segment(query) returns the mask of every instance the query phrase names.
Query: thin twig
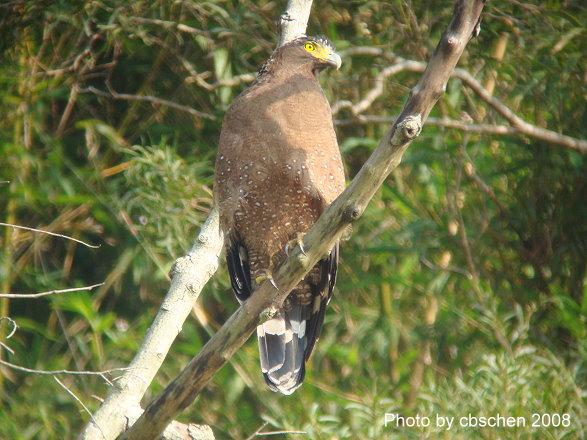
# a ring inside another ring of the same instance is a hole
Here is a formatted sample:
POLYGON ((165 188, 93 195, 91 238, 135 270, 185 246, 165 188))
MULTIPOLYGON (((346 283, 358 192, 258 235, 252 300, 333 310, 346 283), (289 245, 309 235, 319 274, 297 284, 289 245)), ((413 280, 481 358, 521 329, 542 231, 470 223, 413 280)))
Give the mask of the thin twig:
POLYGON ((375 56, 384 57, 393 60, 398 57, 392 52, 383 48, 368 46, 354 46, 356 47, 351 47, 340 52, 341 57, 346 57, 358 55, 359 56, 375 56))
POLYGON ((56 132, 56 137, 61 138, 68 122, 78 97, 80 88, 77 82, 72 85, 69 96, 68 101, 64 110, 57 129, 56 132))
POLYGON ((587 153, 587 141, 578 139, 530 124, 518 116, 508 107, 495 97, 489 94, 482 84, 478 81, 467 71, 463 69, 456 69, 453 76, 459 79, 475 92, 478 96, 495 110, 513 126, 518 132, 537 139, 550 143, 574 149, 582 153, 587 153))
POLYGON ((100 245, 93 245, 77 239, 69 236, 48 231, 29 227, 0 222, 0 226, 11 227, 17 229, 27 230, 29 231, 42 233, 57 237, 62 238, 76 242, 85 246, 91 248, 95 249, 100 247, 100 245))
POLYGON ((3 348, 7 351, 12 355, 16 355, 15 354, 14 350, 3 342, 0 341, 0 347, 3 348))
POLYGON ((43 375, 56 375, 60 374, 80 376, 97 376, 104 377, 105 374, 109 374, 118 371, 126 371, 130 369, 126 367, 117 368, 101 371, 87 371, 61 370, 44 370, 32 369, 20 366, 0 359, 0 365, 2 365, 17 371, 34 374, 43 375))
POLYGON ((97 287, 104 285, 104 282, 96 284, 77 288, 70 288, 57 290, 53 290, 44 292, 29 294, 0 294, 0 298, 23 299, 32 299, 57 294, 69 293, 71 292, 88 291, 94 289, 97 287))
POLYGON ((497 207, 500 213, 503 217, 507 217, 507 211, 505 207, 497 197, 493 189, 486 183, 480 178, 476 171, 472 161, 467 157, 463 147, 461 149, 463 155, 465 159, 465 162, 463 167, 466 175, 477 185, 477 187, 491 199, 497 207))
POLYGON ((264 422, 259 428, 248 437, 247 438, 246 440, 253 440, 261 430, 265 428, 268 424, 268 422, 264 422))
POLYGON ((282 431, 262 432, 257 433, 257 436, 265 436, 280 435, 289 434, 293 435, 298 434, 307 434, 307 432, 305 431, 287 431, 282 431))
POLYGON ((385 68, 375 76, 374 81, 374 85, 360 101, 354 104, 349 101, 339 101, 333 104, 332 109, 333 115, 337 113, 344 108, 349 108, 353 114, 357 115, 369 108, 377 98, 383 94, 385 82, 386 79, 399 73, 406 70, 411 70, 420 64, 419 62, 410 60, 402 60, 385 68))
POLYGON ((101 96, 119 100, 138 101, 144 101, 173 108, 190 114, 196 117, 213 120, 217 118, 212 114, 199 111, 191 107, 184 105, 182 105, 172 101, 148 95, 135 95, 115 92, 114 90, 107 92, 100 90, 92 86, 88 87, 89 88, 80 89, 80 93, 92 93, 101 96))
POLYGON ((143 17, 138 17, 126 17, 131 21, 142 24, 152 24, 161 26, 167 29, 175 28, 179 31, 195 35, 207 35, 207 32, 192 27, 184 24, 166 20, 145 18, 143 17))
MULTIPOLYGON (((89 415, 91 419, 93 419, 93 415, 92 414, 83 402, 64 384, 56 377, 54 375, 53 379, 75 399, 89 415)), ((102 432, 102 436, 104 439, 106 438, 102 432)))

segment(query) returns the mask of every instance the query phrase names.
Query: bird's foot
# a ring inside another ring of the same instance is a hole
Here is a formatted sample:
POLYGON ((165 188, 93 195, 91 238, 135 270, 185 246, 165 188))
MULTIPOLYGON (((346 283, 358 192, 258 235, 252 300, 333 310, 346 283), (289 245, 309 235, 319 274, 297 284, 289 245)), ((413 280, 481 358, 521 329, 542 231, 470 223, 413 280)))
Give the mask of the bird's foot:
POLYGON ((307 255, 304 248, 303 242, 303 238, 305 234, 301 232, 298 232, 295 238, 286 243, 285 248, 284 250, 287 256, 289 256, 289 251, 294 248, 297 244, 300 248, 301 252, 304 256, 308 256, 307 255))
POLYGON ((257 286, 268 280, 276 290, 280 291, 280 290, 275 281, 270 270, 266 270, 265 273, 260 275, 255 278, 255 282, 257 286))

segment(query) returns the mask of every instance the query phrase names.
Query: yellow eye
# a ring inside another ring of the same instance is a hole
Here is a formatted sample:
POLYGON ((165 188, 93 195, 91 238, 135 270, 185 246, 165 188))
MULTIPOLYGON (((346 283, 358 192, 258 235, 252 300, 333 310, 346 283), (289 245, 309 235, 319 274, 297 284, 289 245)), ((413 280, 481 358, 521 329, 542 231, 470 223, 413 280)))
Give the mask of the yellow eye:
POLYGON ((305 43, 304 47, 306 51, 311 52, 316 50, 316 46, 315 44, 311 42, 306 42, 308 43, 305 43))

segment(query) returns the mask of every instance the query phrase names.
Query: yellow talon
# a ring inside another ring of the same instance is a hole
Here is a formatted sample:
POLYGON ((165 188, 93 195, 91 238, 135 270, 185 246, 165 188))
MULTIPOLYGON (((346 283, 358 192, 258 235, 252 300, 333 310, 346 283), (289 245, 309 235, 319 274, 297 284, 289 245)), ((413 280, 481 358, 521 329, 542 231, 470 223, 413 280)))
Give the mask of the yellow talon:
POLYGON ((268 279, 269 278, 265 275, 260 275, 255 278, 255 283, 258 285, 262 284, 262 283, 268 279))
POLYGON ((289 256, 289 250, 294 248, 297 244, 300 248, 301 252, 304 256, 307 256, 306 251, 305 253, 303 242, 303 238, 305 234, 301 232, 298 232, 295 238, 286 243, 285 250, 286 255, 289 256))
POLYGON ((280 291, 279 287, 276 284, 272 276, 271 272, 268 270, 264 273, 265 274, 259 275, 255 278, 255 282, 257 286, 268 280, 272 285, 273 287, 279 291, 280 291))

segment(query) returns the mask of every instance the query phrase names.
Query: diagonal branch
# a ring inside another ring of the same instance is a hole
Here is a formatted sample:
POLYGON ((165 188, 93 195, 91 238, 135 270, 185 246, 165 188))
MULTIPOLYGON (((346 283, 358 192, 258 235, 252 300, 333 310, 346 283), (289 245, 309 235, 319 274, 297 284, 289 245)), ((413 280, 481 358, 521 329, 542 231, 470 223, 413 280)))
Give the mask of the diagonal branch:
POLYGON ((229 319, 189 363, 175 380, 171 382, 163 392, 152 401, 134 425, 121 435, 121 439, 154 439, 179 412, 190 404, 227 360, 248 338, 259 321, 259 315, 272 306, 278 306, 305 275, 332 247, 349 224, 360 217, 367 204, 391 171, 398 166, 406 149, 419 134, 423 123, 434 105, 445 89, 446 84, 477 24, 484 5, 482 0, 457 0, 452 20, 434 53, 425 72, 413 90, 401 114, 349 186, 322 215, 317 222, 306 234, 303 241, 305 253, 297 245, 286 261, 273 276, 278 290, 268 281, 262 284, 253 294, 229 319))
POLYGON ((174 340, 181 330, 182 325, 189 314, 203 287, 216 270, 223 243, 223 238, 219 230, 218 212, 214 210, 210 214, 199 235, 196 243, 187 255, 177 260, 174 266, 172 284, 153 323, 134 358, 121 378, 115 382, 108 396, 80 435, 79 439, 100 439, 104 434, 107 439, 115 439, 126 427, 128 419, 135 419, 139 416, 131 417, 136 411, 140 412, 140 401, 159 369, 174 340))
POLYGON ((56 233, 46 230, 39 229, 28 227, 7 223, 0 222, 0 226, 10 227, 16 229, 20 229, 35 232, 41 233, 65 239, 76 242, 85 246, 91 248, 95 249, 100 247, 100 245, 93 245, 66 235, 56 233))

